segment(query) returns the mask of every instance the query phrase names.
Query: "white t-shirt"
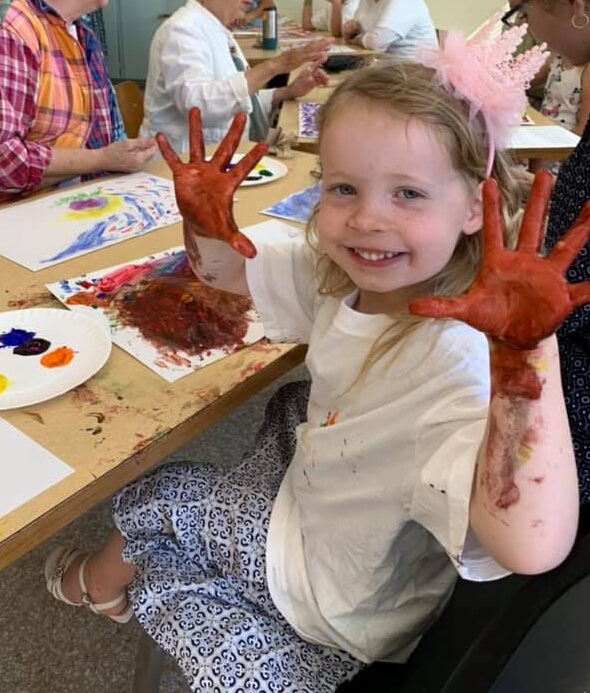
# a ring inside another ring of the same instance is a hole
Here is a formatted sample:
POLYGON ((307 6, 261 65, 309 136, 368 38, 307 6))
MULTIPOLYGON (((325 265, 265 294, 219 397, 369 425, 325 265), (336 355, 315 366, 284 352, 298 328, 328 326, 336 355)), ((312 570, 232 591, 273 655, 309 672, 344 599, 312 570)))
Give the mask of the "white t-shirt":
MULTIPOLYGON (((331 31, 332 3, 327 0, 319 0, 319 4, 313 12, 311 21, 315 29, 319 31, 331 31)), ((342 4, 341 15, 342 24, 354 18, 360 0, 344 0, 342 4)))
POLYGON ((258 247, 258 257, 246 263, 248 284, 269 338, 276 341, 309 343, 306 362, 312 377, 307 423, 298 426, 296 452, 280 488, 271 516, 267 545, 267 575, 270 592, 278 608, 302 638, 346 650, 363 661, 382 659, 404 661, 444 606, 456 578, 455 567, 466 579, 492 580, 507 573, 484 553, 468 530, 469 502, 477 453, 485 430, 489 392, 488 343, 483 335, 456 321, 426 321, 397 352, 392 366, 385 360, 362 377, 362 385, 353 386, 373 342, 392 321, 387 316, 362 314, 351 308, 356 294, 342 300, 317 294, 312 254, 296 232, 294 238, 277 236, 271 244, 260 242, 255 233, 248 233, 258 247))
MULTIPOLYGON (((252 106, 244 73, 237 70, 232 57, 232 51, 247 65, 241 49, 228 29, 212 14, 195 0, 187 0, 186 4, 174 13, 172 17, 163 23, 152 40, 144 102, 144 119, 140 132, 140 136, 153 137, 158 132, 164 132, 175 151, 188 151, 188 111, 194 106, 200 107, 205 143, 219 142, 226 133, 233 117, 239 110, 250 114, 252 106)), ((270 114, 273 90, 259 90, 258 95, 265 111, 270 114)), ((246 138, 249 127, 248 122, 244 131, 246 138)))
POLYGON ((420 49, 424 47, 434 47, 438 45, 436 34, 429 12, 424 0, 361 0, 355 16, 362 28, 360 38, 362 45, 367 48, 394 55, 396 59, 405 60, 415 59, 420 49))

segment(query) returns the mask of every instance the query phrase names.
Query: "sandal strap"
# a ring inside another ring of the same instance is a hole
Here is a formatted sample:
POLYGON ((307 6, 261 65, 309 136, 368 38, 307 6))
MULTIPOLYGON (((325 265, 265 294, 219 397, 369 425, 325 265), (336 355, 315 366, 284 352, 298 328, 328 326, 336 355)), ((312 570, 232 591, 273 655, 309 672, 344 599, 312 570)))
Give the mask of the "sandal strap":
MULTIPOLYGON (((114 599, 108 602, 100 603, 94 602, 88 592, 84 577, 84 570, 88 561, 91 557, 91 554, 87 554, 80 564, 78 572, 78 580, 82 595, 82 604, 89 608, 90 611, 97 614, 123 604, 127 598, 126 593, 124 590, 114 599)), ((122 614, 110 615, 108 616, 114 620, 114 616, 122 616, 125 612, 122 614)))
POLYGON ((49 575, 47 579, 47 585, 49 590, 53 597, 69 605, 76 606, 81 606, 82 602, 74 602, 65 597, 62 590, 62 581, 63 577, 74 560, 84 553, 78 549, 66 549, 61 550, 63 551, 57 560, 53 574, 49 575))

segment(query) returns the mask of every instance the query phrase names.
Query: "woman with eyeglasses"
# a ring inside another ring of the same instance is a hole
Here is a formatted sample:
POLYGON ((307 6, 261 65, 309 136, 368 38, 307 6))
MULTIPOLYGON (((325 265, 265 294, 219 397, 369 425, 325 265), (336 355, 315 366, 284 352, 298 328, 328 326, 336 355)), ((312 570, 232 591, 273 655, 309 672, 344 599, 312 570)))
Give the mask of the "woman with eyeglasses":
MULTIPOLYGON (((563 386, 578 468, 581 503, 590 503, 590 307, 573 312, 558 332, 563 386)), ((550 50, 563 56, 573 65, 580 66, 590 62, 590 0, 527 0, 523 2, 510 1, 510 9, 501 20, 510 25, 526 21, 531 35, 538 42, 546 42, 550 50)), ((580 211, 585 201, 590 198, 590 126, 586 125, 577 148, 560 168, 552 199, 546 242, 548 250, 554 246, 580 211)), ((569 269, 568 281, 577 282, 590 278, 590 243, 569 269)))

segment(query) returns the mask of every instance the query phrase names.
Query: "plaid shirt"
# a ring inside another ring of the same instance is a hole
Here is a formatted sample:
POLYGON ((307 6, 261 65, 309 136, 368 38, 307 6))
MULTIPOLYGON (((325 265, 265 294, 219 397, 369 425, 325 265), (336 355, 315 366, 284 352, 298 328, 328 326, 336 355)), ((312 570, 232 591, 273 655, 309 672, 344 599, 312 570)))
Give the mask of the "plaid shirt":
POLYGON ((80 148, 99 148, 124 137, 123 124, 101 50, 95 35, 80 21, 75 22, 78 40, 70 34, 64 20, 41 0, 12 0, 0 26, 0 201, 7 199, 14 193, 26 192, 39 185, 50 161, 52 147, 80 148))

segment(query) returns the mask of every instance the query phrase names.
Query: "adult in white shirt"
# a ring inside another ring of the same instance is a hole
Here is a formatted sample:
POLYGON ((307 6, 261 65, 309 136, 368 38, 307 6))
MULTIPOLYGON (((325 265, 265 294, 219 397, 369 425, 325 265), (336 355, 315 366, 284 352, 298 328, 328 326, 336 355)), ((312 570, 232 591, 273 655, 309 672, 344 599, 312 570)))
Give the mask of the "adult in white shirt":
POLYGON ((144 106, 145 114, 141 130, 142 136, 153 136, 158 132, 164 133, 176 151, 188 151, 188 111, 196 105, 201 111, 205 143, 215 143, 223 138, 234 115, 241 110, 249 114, 249 120, 246 133, 253 140, 264 139, 268 130, 268 116, 283 100, 302 96, 319 84, 327 84, 327 76, 316 66, 326 60, 330 39, 320 39, 282 53, 250 69, 229 29, 244 13, 249 4, 248 0, 187 0, 186 5, 177 10, 157 31, 151 45, 144 106), (272 78, 297 68, 308 62, 313 65, 286 87, 271 90, 263 88, 272 78))
POLYGON ((319 5, 314 9, 313 4, 313 0, 304 0, 302 16, 302 27, 307 31, 326 31, 337 37, 341 37, 343 25, 354 18, 356 12, 359 4, 359 0, 319 0, 319 5))
POLYGON ((361 0, 355 16, 343 26, 343 36, 351 42, 360 44, 366 48, 390 54, 401 60, 413 60, 422 47, 437 46, 436 32, 427 6, 424 0, 361 0))

